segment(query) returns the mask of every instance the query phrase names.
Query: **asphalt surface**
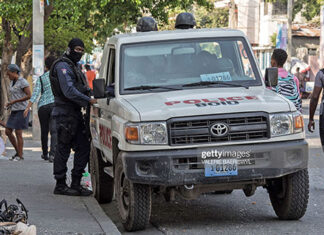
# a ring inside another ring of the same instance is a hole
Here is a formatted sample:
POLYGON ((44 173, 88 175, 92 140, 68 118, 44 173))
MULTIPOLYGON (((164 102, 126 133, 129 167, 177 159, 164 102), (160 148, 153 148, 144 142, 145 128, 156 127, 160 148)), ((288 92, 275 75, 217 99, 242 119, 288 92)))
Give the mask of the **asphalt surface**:
MULTIPOLYGON (((186 201, 181 199, 173 202, 165 202, 163 198, 159 197, 154 197, 152 210, 151 223, 148 229, 134 233, 127 233, 123 228, 119 218, 117 206, 115 201, 109 204, 101 205, 104 210, 116 225, 122 234, 139 234, 143 235, 160 234, 222 234, 233 234, 237 233, 242 234, 323 234, 324 228, 324 156, 321 148, 318 131, 318 110, 316 116, 316 129, 314 133, 309 133, 306 129, 306 134, 310 149, 309 169, 310 179, 310 197, 307 211, 304 217, 298 221, 279 221, 272 208, 268 194, 266 190, 259 187, 254 196, 246 198, 242 190, 235 190, 232 194, 226 195, 217 195, 209 194, 201 195, 197 200, 186 201)), ((304 115, 305 127, 308 123, 308 100, 304 100, 304 115)))

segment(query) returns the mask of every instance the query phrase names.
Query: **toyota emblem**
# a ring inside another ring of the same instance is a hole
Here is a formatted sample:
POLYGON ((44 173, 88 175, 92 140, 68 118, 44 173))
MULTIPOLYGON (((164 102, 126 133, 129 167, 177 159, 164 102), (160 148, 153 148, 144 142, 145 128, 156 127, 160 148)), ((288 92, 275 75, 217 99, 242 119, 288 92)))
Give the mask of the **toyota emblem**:
POLYGON ((217 123, 213 125, 212 125, 210 129, 212 135, 216 137, 220 137, 224 136, 228 134, 229 128, 227 124, 223 123, 217 123))

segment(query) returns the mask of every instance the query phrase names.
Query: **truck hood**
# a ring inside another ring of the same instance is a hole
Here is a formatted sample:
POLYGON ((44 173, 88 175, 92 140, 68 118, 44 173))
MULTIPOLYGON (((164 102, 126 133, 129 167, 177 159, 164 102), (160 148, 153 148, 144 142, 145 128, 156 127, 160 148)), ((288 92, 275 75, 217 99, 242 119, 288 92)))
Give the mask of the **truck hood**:
POLYGON ((241 88, 214 88, 196 89, 175 91, 129 95, 121 96, 138 111, 141 121, 145 121, 166 120, 175 117, 195 116, 204 115, 232 113, 245 112, 265 112, 269 113, 280 112, 285 112, 292 111, 293 107, 290 102, 283 97, 263 87, 250 87, 249 89, 241 88))

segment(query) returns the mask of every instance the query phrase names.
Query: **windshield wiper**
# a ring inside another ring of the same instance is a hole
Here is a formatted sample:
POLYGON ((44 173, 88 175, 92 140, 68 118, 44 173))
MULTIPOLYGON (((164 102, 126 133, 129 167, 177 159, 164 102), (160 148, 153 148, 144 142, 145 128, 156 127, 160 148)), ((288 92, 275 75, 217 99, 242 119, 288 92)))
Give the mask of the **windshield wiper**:
POLYGON ((243 87, 247 89, 249 89, 249 87, 247 86, 235 83, 231 83, 219 81, 201 81, 199 82, 191 83, 183 85, 183 87, 199 86, 210 85, 223 85, 235 87, 243 87))
POLYGON ((155 89, 159 89, 163 88, 161 89, 176 90, 181 90, 183 89, 174 87, 160 86, 150 86, 146 85, 148 86, 144 85, 146 86, 141 85, 143 86, 138 86, 126 88, 123 90, 148 90, 155 89))

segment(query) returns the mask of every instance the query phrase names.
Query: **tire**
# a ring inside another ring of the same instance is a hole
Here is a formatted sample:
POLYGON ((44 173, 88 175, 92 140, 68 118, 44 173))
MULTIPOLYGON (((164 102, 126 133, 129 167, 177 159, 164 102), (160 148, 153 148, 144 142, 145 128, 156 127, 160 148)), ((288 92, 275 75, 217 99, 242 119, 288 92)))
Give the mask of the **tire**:
POLYGON ((284 220, 297 220, 304 216, 307 208, 309 195, 309 180, 308 171, 309 170, 305 169, 286 176, 273 180, 268 188, 270 199, 274 210, 279 219, 284 220))
POLYGON ((115 184, 116 196, 119 212, 123 226, 128 231, 134 231, 141 230, 145 229, 149 222, 151 213, 152 197, 151 190, 150 186, 146 185, 138 184, 133 183, 126 179, 125 174, 123 168, 122 159, 118 156, 117 162, 115 166, 115 184))
POLYGON ((104 162, 101 155, 95 147, 91 143, 90 162, 90 169, 91 179, 94 196, 99 203, 108 203, 112 201, 114 193, 114 183, 113 178, 104 172, 104 168, 108 164, 104 162))

